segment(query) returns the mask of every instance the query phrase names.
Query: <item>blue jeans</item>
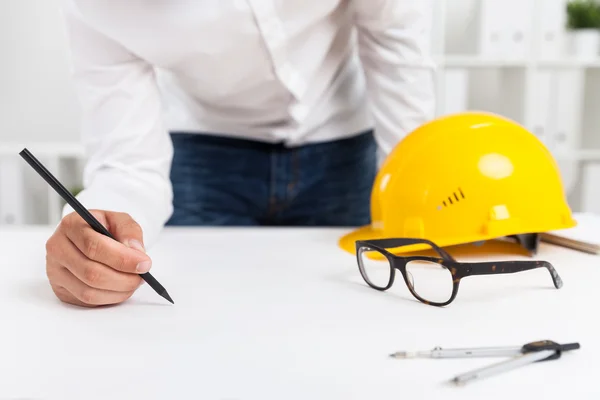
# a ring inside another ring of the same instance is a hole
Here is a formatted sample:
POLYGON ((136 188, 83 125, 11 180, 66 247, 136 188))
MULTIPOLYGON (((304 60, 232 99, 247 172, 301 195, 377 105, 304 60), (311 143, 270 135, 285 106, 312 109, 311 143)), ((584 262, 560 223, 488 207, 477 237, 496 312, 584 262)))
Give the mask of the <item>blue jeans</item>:
POLYGON ((376 145, 372 131, 367 131, 352 137, 335 141, 306 145, 294 148, 287 148, 280 144, 270 144, 241 139, 175 132, 171 134, 174 150, 171 177, 174 193, 173 205, 175 210, 166 225, 185 226, 358 226, 370 223, 370 194, 377 170, 376 145))

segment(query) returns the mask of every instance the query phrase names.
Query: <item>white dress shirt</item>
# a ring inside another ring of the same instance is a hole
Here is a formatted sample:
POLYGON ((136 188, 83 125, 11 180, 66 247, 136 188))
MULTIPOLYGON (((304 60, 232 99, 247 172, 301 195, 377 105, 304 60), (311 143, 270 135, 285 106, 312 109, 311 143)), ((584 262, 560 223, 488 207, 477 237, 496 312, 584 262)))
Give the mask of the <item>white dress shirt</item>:
MULTIPOLYGON (((84 188, 78 197, 87 208, 128 212, 142 226, 146 246, 154 241, 172 212, 172 191, 169 175, 173 152, 168 131, 204 132, 287 144, 291 146, 348 137, 373 126, 381 154, 386 155, 407 133, 434 116, 433 65, 429 55, 430 9, 423 0, 66 0, 64 12, 71 52, 73 73, 82 109, 82 135, 88 158, 84 174, 84 188)), ((63 215, 73 210, 66 206, 63 215)))

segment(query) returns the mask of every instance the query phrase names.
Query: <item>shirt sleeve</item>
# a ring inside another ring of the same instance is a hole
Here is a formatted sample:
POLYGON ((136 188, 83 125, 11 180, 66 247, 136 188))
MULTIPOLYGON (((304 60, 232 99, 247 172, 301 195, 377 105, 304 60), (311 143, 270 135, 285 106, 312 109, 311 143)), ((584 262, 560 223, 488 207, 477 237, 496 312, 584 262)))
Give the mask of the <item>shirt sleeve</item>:
MULTIPOLYGON (((76 196, 86 208, 108 210, 129 213, 142 227, 145 245, 150 246, 156 239, 172 212, 172 189, 169 175, 172 157, 172 143, 162 121, 160 97, 153 67, 129 51, 125 47, 98 30, 80 14, 73 3, 66 3, 63 12, 70 49, 70 58, 76 92, 79 100, 82 120, 82 138, 86 153, 86 163, 83 175, 83 190, 76 196)), ((63 216, 73 211, 67 204, 63 211, 63 216)))
POLYGON ((354 0, 354 13, 358 36, 359 55, 364 69, 372 115, 374 120, 376 137, 381 157, 388 155, 398 142, 414 129, 433 118, 435 114, 434 66, 428 44, 430 28, 431 2, 420 0, 354 0))

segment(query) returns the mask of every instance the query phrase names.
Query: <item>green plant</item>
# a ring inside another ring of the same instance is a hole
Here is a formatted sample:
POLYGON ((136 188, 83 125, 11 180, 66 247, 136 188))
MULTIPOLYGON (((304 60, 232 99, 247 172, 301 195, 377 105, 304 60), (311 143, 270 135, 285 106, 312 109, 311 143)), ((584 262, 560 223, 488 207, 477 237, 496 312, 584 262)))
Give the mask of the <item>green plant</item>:
MULTIPOLYGON (((77 196, 83 189, 83 187, 79 186, 74 186, 68 189, 70 193, 74 196, 77 196)), ((60 206, 61 208, 65 206, 66 204, 66 203, 62 197, 60 199, 60 206)))
POLYGON ((83 189, 82 187, 78 186, 74 186, 69 190, 73 196, 77 196, 83 189))
POLYGON ((590 29, 600 29, 600 3, 596 0, 571 0, 566 4, 567 20, 567 28, 571 30, 590 29))

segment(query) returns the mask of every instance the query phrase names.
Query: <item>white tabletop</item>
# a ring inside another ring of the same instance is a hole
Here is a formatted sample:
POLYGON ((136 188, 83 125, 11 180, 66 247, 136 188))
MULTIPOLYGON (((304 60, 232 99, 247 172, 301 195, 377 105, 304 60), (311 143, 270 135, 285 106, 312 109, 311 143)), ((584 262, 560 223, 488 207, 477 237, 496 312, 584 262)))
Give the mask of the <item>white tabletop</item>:
MULTIPOLYGON (((354 257, 338 248, 336 243, 343 229, 167 229, 151 251, 154 275, 170 292, 176 304, 171 306, 145 285, 127 303, 110 308, 84 309, 64 305, 55 298, 45 278, 44 244, 51 231, 44 228, 0 229, 1 278, 0 283, 0 399, 94 400, 99 399, 304 399, 489 399, 525 398, 529 395, 545 399, 598 399, 600 394, 600 328, 598 306, 600 299, 600 258, 543 244, 536 258, 552 261, 564 281, 564 288, 556 290, 547 271, 540 269, 511 275, 471 277, 462 281, 456 301, 444 309, 417 303, 400 280, 390 291, 381 293, 367 287, 360 277, 354 257), (581 343, 582 349, 564 354, 560 360, 538 363, 456 388, 446 383, 453 376, 503 359, 390 359, 387 354, 399 350, 426 350, 437 347, 515 346, 541 339, 581 343)), ((458 259, 526 258, 499 252, 456 255, 458 259)), ((476 253, 482 248, 468 247, 476 253)))

